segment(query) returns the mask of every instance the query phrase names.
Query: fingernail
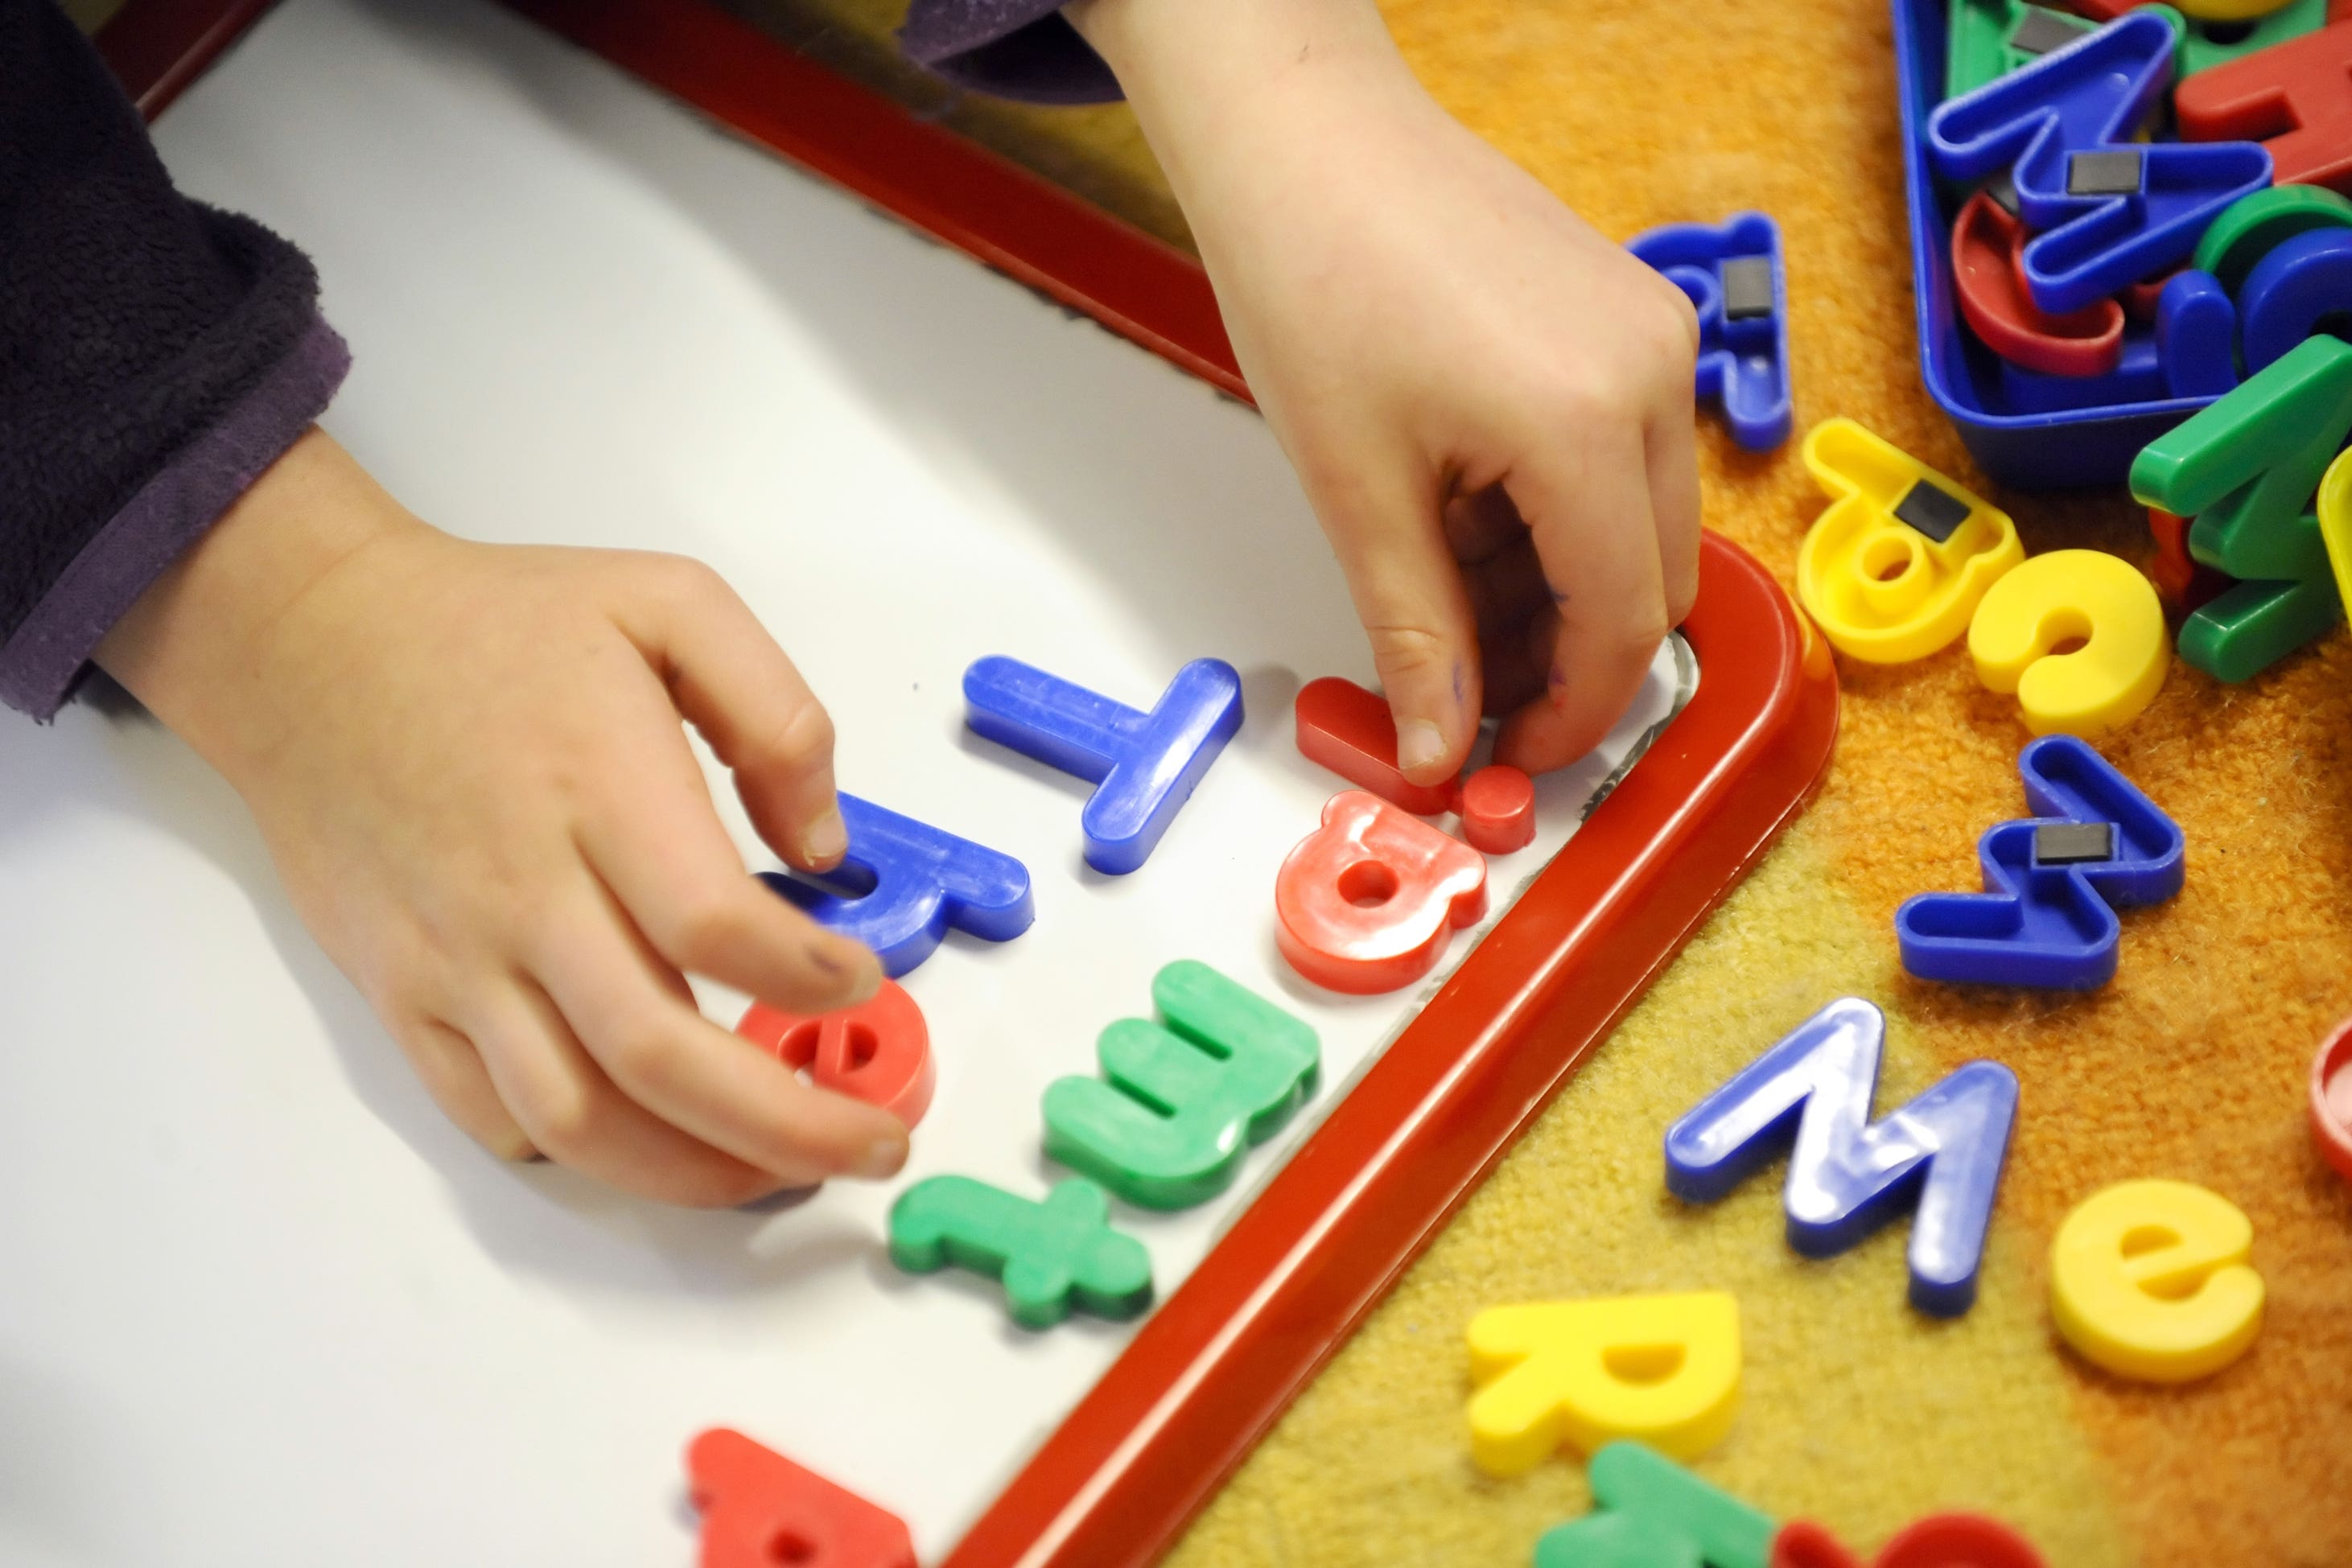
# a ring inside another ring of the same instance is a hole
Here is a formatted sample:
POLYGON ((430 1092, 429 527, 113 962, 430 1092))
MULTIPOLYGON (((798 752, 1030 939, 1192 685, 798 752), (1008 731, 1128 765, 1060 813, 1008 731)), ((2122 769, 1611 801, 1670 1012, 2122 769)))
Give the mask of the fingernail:
POLYGON ((880 1180, 894 1176, 903 1166, 908 1147, 903 1137, 879 1139, 869 1145, 856 1170, 856 1175, 866 1179, 880 1180))
POLYGON ((1400 770, 1410 773, 1442 761, 1446 750, 1444 736, 1436 725, 1427 720, 1405 720, 1398 728, 1398 755, 1400 770))
POLYGON ((802 845, 803 855, 813 862, 831 862, 845 853, 848 843, 845 824, 837 805, 833 805, 804 833, 802 845))
POLYGON ((829 978, 839 980, 849 976, 856 978, 850 993, 835 1004, 836 1008, 856 1006, 871 998, 878 989, 882 977, 880 968, 865 947, 845 938, 833 937, 811 942, 807 950, 811 966, 829 978))

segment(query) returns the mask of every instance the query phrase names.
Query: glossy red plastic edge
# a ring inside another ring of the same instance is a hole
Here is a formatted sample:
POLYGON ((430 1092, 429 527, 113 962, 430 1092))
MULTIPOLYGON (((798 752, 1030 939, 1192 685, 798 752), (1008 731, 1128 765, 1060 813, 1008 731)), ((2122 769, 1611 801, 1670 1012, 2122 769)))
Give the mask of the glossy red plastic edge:
POLYGON ((510 7, 704 111, 743 135, 1019 281, 1079 311, 1234 396, 1248 396, 1204 273, 1193 258, 1010 162, 837 75, 704 0, 503 0, 510 7))
MULTIPOLYGON (((1761 566, 1714 534, 1703 540, 1699 600, 1685 628, 1704 672, 1696 697, 1431 1001, 1296 1153, 946 1558, 947 1568, 1116 1568, 1155 1561, 1806 801, 1827 767, 1837 729, 1838 691, 1828 651, 1761 566)), ((1204 275, 1192 258, 814 65, 699 0, 505 0, 510 5, 779 152, 1237 395, 1246 397, 1204 275)), ((268 1, 131 0, 110 29, 126 43, 108 56, 142 106, 169 101, 268 1)))
POLYGON ((276 0, 128 0, 92 37, 97 49, 143 117, 151 121, 274 4, 276 0))

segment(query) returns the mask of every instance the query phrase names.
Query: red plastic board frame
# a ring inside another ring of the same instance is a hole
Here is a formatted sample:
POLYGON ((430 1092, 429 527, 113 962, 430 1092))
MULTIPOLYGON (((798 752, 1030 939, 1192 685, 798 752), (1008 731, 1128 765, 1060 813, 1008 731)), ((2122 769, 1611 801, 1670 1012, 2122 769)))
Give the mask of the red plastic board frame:
POLYGON ((1116 220, 1057 186, 809 60, 703 0, 504 0, 507 5, 812 172, 1139 343, 1233 395, 1248 396, 1204 273, 1190 255, 1116 220))
POLYGON ((270 6, 276 0, 129 0, 93 35, 96 47, 142 116, 151 121, 270 6))
MULTIPOLYGON (((947 1557, 944 1568, 1119 1568, 1155 1561, 1806 801, 1827 767, 1837 727, 1837 687, 1827 649, 1753 558, 1712 533, 1704 538, 1698 604, 1684 628, 1703 669, 1697 694, 1626 778, 1167 1301, 947 1557)), ((507 0, 508 4, 761 143, 1236 394, 1246 397, 1204 275, 1191 257, 797 56, 699 0, 507 0)), ((130 0, 100 41, 133 97, 151 114, 200 72, 268 0, 130 0)))

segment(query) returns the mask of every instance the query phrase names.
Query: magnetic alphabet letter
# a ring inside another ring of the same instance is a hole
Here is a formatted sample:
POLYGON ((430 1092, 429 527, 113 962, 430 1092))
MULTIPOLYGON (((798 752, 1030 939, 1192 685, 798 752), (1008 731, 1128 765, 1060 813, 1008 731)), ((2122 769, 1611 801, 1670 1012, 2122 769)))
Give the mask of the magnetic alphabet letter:
POLYGON ((1486 863, 1479 852, 1366 791, 1348 791, 1333 797, 1323 809, 1321 827, 1292 850, 1276 876, 1276 936, 1279 951, 1300 975, 1332 990, 1364 995, 1393 990, 1418 979, 1438 963, 1453 929, 1475 924, 1486 911, 1486 863))
POLYGON ((1467 1329, 1472 1376, 1480 1386, 1468 1407, 1474 1458, 1489 1473, 1505 1477, 1527 1472, 1565 1444, 1590 1454, 1615 1438, 1638 1438, 1677 1458, 1692 1458, 1716 1445, 1728 1432, 1736 1409, 1741 1361, 1737 1303, 1727 1292, 1710 1291, 1493 1307, 1477 1314, 1467 1329))

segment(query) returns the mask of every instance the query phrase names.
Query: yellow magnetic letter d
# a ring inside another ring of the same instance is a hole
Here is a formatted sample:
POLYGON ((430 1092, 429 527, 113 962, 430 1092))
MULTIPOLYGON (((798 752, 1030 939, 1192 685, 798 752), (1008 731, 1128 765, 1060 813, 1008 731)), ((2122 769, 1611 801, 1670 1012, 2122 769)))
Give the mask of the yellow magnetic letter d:
POLYGON ((1474 1459, 1498 1477, 1524 1473, 1567 1442, 1588 1453, 1616 1438, 1638 1438, 1677 1458, 1694 1458, 1727 1435, 1736 1409, 1740 1358, 1737 1303, 1727 1292, 1696 1293, 1525 1304, 1489 1309, 1475 1317, 1467 1331, 1473 1378, 1481 1386, 1468 1406, 1474 1459))

